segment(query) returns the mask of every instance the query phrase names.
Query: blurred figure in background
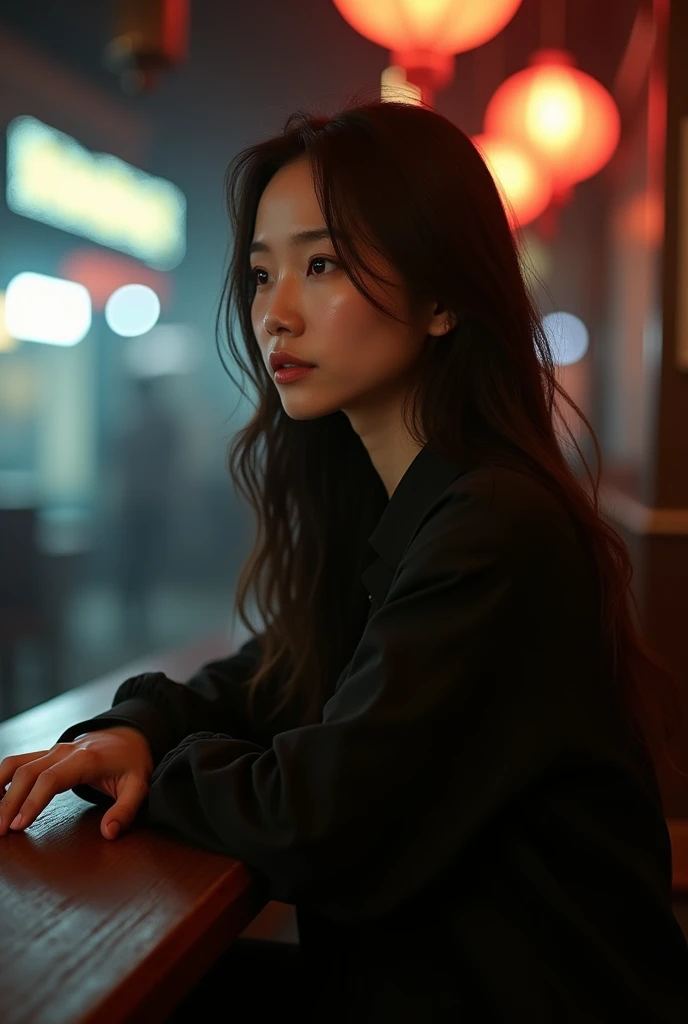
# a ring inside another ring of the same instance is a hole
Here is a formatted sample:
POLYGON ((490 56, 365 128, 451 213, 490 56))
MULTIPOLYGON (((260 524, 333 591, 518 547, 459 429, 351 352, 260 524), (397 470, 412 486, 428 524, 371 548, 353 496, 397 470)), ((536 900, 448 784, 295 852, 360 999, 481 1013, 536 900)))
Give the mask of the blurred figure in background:
POLYGON ((132 415, 126 418, 116 437, 114 446, 115 468, 120 484, 118 581, 128 637, 139 643, 146 637, 150 622, 150 595, 160 576, 167 544, 171 505, 174 495, 181 431, 175 416, 161 398, 158 380, 149 378, 140 378, 135 381, 135 403, 132 415))

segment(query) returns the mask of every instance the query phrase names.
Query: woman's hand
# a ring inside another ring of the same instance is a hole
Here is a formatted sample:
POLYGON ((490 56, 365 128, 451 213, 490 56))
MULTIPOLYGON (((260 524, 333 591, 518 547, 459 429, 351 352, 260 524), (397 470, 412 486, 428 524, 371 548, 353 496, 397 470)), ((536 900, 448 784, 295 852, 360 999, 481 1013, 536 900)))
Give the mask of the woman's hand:
POLYGON ((106 810, 101 821, 101 832, 104 837, 114 839, 118 833, 131 825, 149 790, 149 781, 154 769, 153 756, 146 737, 140 730, 129 726, 117 726, 88 733, 71 742, 56 743, 50 750, 8 756, 0 762, 0 793, 11 783, 0 803, 0 836, 5 835, 17 815, 21 814, 21 822, 13 826, 12 831, 20 830, 31 824, 56 794, 69 790, 78 785, 86 784, 112 797, 116 802, 106 810), (119 827, 110 831, 116 823, 119 827))

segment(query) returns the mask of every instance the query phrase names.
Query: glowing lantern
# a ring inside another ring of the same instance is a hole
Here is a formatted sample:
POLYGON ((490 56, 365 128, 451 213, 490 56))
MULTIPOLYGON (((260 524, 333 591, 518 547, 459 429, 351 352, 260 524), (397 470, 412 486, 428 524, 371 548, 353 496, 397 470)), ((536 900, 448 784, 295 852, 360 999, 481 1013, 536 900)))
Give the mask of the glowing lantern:
POLYGON ((409 72, 408 80, 425 88, 443 88, 453 77, 453 55, 479 46, 498 34, 511 19, 523 0, 440 0, 357 0, 333 0, 336 7, 348 23, 364 37, 392 51, 391 64, 405 68, 409 72))
POLYGON ((564 50, 541 50, 533 56, 530 67, 508 78, 497 90, 488 104, 484 121, 486 133, 523 140, 547 162, 553 178, 556 194, 565 194, 571 185, 594 175, 608 162, 617 146, 620 134, 620 116, 612 97, 597 80, 575 68, 573 58, 564 50))
POLYGON ((549 171, 536 156, 520 143, 513 140, 484 133, 472 139, 485 161, 496 182, 508 199, 512 209, 506 204, 505 208, 511 229, 527 224, 543 212, 551 200, 553 187, 549 171))
POLYGON ((336 7, 351 26, 363 36, 389 49, 397 50, 424 48, 447 54, 453 54, 475 48, 498 34, 513 17, 523 0, 482 0, 481 4, 472 0, 434 0, 430 3, 419 0, 374 0, 333 0, 336 7))

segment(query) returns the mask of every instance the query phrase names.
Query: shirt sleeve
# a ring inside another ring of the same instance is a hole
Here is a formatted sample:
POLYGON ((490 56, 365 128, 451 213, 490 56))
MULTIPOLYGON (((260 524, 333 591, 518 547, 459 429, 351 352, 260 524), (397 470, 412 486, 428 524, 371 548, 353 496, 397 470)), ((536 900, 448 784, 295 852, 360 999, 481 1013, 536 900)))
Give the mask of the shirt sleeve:
POLYGON ((469 844, 483 825, 505 808, 545 768, 566 715, 565 702, 553 696, 552 678, 539 647, 519 639, 529 615, 523 573, 537 586, 538 548, 514 558, 485 496, 469 493, 455 496, 419 530, 409 546, 383 605, 371 615, 354 655, 324 708, 321 722, 276 734, 270 749, 210 730, 189 736, 167 753, 153 774, 146 809, 147 823, 168 828, 192 843, 239 859, 267 880, 270 898, 311 908, 340 922, 388 912, 420 891, 469 844), (538 652, 528 666, 527 651, 538 652))
MULTIPOLYGON (((115 692, 111 709, 102 712, 90 719, 73 724, 61 734, 57 742, 69 742, 83 733, 124 725, 139 729, 149 741, 155 767, 159 765, 165 754, 178 746, 187 735, 204 730, 228 732, 264 746, 269 745, 275 732, 296 724, 288 709, 282 711, 273 722, 261 723, 262 716, 277 702, 281 673, 275 673, 257 693, 255 705, 259 721, 255 721, 248 713, 246 682, 257 668, 261 654, 262 635, 248 640, 234 655, 205 664, 193 677, 183 684, 171 680, 162 672, 143 673, 125 680, 115 692)), ((111 798, 90 786, 80 785, 72 790, 81 798, 102 806, 112 806, 111 798)))

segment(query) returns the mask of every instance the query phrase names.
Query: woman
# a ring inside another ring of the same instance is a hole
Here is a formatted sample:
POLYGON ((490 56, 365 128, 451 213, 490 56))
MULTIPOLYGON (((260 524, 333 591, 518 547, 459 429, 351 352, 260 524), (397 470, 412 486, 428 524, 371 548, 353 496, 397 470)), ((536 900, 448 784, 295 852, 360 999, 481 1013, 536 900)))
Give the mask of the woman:
MULTIPOLYGON (((182 840, 241 859, 265 883, 268 897, 297 907, 300 988, 276 1005, 326 1022, 448 1021, 611 1022, 688 1020, 688 948, 671 909, 671 853, 653 762, 666 742, 661 715, 673 695, 671 675, 649 653, 631 619, 630 561, 622 540, 597 511, 597 480, 581 485, 554 428, 555 391, 582 415, 557 382, 551 352, 524 283, 518 253, 496 186, 470 138, 429 107, 372 102, 351 105, 334 117, 292 115, 282 133, 240 152, 226 182, 235 244, 222 305, 232 354, 258 389, 257 410, 230 446, 229 472, 256 512, 259 533, 236 588, 238 612, 253 636, 235 655, 203 666, 184 686, 157 672, 133 677, 118 687, 111 710, 67 730, 51 750, 10 756, 0 768, 3 783, 15 779, 0 807, 6 819, 23 809, 25 827, 54 795, 55 785, 107 807, 101 832, 139 822, 172 828, 182 840), (231 334, 230 316, 235 306, 248 357, 245 362, 231 334), (245 613, 252 592, 264 625, 259 633, 245 613), (310 368, 281 374, 277 367, 301 362, 310 368)), ((227 973, 236 946, 221 963, 222 1003, 236 1010, 241 972, 227 973)), ((259 993, 278 966, 268 961, 245 1011, 258 1020, 259 993)))

